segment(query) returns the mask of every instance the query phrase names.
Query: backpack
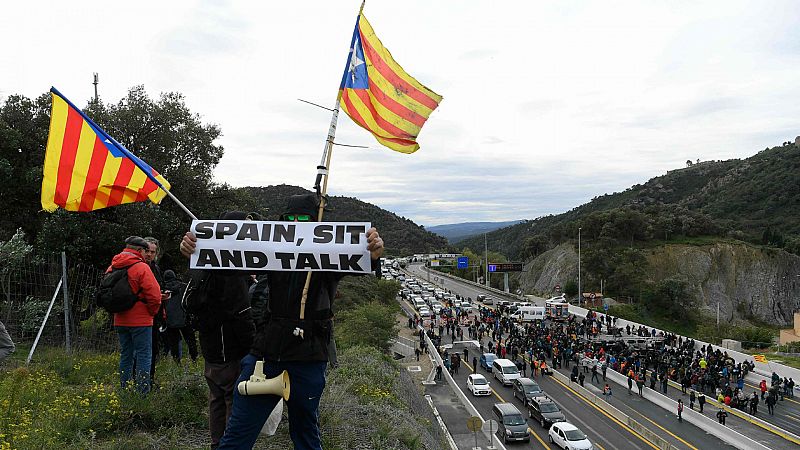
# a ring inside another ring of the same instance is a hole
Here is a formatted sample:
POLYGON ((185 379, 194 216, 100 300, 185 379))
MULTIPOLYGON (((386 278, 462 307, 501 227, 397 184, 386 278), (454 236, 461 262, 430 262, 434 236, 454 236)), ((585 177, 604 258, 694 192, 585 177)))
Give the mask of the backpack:
POLYGON ((211 275, 210 271, 192 269, 188 271, 189 280, 184 289, 181 299, 181 305, 183 309, 188 316, 188 321, 193 327, 198 328, 200 318, 209 314, 210 305, 211 275))
POLYGON ((95 298, 96 305, 103 308, 110 313, 120 313, 131 309, 139 299, 138 292, 133 292, 128 279, 128 269, 134 265, 140 263, 140 261, 125 267, 118 268, 114 268, 104 276, 101 282, 95 298))

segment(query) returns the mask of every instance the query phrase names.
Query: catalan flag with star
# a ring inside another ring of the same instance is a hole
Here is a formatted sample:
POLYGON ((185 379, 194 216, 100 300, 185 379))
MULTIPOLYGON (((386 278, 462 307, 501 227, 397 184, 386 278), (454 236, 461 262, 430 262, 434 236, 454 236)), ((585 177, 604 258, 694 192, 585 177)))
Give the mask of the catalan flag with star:
POLYGON ((51 88, 52 100, 51 118, 43 172, 41 204, 44 209, 51 212, 59 208, 71 211, 91 211, 121 204, 148 201, 158 203, 166 196, 170 186, 166 179, 109 135, 67 99, 56 88, 51 88))
POLYGON ((393 150, 404 153, 412 153, 419 149, 417 138, 424 123, 442 100, 441 96, 424 86, 406 72, 394 59, 378 38, 362 12, 358 17, 352 39, 348 60, 340 86, 339 95, 340 105, 350 118, 360 126, 372 133, 381 144, 393 150))

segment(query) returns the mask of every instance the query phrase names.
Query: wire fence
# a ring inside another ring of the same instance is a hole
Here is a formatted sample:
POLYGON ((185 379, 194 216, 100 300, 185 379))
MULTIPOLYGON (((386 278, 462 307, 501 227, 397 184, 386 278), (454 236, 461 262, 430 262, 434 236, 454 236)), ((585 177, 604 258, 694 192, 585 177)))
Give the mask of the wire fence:
POLYGON ((41 329, 37 346, 63 347, 67 352, 82 349, 100 351, 111 351, 117 349, 117 341, 113 332, 112 319, 105 311, 94 307, 94 295, 104 272, 95 267, 70 260, 61 254, 39 254, 32 252, 20 258, 0 260, 0 319, 5 325, 14 341, 19 347, 28 348, 33 345, 41 329), (46 322, 47 309, 51 309, 46 322), (67 263, 65 269, 63 261, 67 263))

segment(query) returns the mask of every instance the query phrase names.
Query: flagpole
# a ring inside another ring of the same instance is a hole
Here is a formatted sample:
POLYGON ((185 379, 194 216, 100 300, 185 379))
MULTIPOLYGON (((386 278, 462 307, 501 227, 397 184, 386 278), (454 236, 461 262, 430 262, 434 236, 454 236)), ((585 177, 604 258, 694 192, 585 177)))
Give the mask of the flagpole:
MULTIPOLYGON (((340 98, 338 97, 333 111, 328 133, 320 163, 317 167, 317 175, 314 186, 318 196, 319 202, 319 207, 317 217, 318 222, 322 221, 327 200, 327 189, 329 177, 329 171, 332 155, 333 146, 338 120, 338 115, 340 108, 340 98)), ((304 320, 306 303, 311 280, 312 272, 308 271, 302 294, 300 309, 300 320, 304 320)))
MULTIPOLYGON (((327 190, 332 152, 338 119, 338 115, 340 108, 341 90, 337 96, 336 104, 333 111, 328 134, 326 140, 322 157, 320 163, 317 167, 317 174, 314 186, 319 200, 319 205, 317 221, 321 222, 323 218, 327 195, 327 190), (322 187, 320 189, 320 183, 322 183, 322 187)), ((302 294, 299 317, 301 321, 305 319, 305 307, 307 300, 312 274, 310 270, 307 275, 302 294)), ((363 0, 359 10, 359 17, 362 13, 366 0, 363 0)), ((355 49, 351 49, 351 62, 355 55, 355 49)), ((302 338, 303 329, 300 329, 296 330, 302 338)))
POLYGON ((197 217, 173 194, 168 190, 162 188, 171 199, 185 212, 194 220, 197 220, 197 217))

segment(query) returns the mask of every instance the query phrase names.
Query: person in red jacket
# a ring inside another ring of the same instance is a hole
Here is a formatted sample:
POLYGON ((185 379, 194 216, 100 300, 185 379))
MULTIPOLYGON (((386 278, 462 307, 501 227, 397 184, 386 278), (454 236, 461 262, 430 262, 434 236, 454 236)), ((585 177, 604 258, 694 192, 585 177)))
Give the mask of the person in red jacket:
POLYGON ((152 353, 152 332, 153 318, 158 311, 161 303, 161 294, 159 286, 149 266, 144 260, 142 252, 148 248, 148 244, 142 237, 132 236, 126 239, 126 248, 114 257, 107 273, 115 269, 128 268, 127 276, 132 292, 137 294, 140 301, 136 302, 133 307, 126 311, 114 314, 114 327, 118 335, 121 349, 119 370, 121 385, 124 389, 131 381, 135 363, 135 381, 138 392, 145 394, 150 392, 150 369, 152 353))

